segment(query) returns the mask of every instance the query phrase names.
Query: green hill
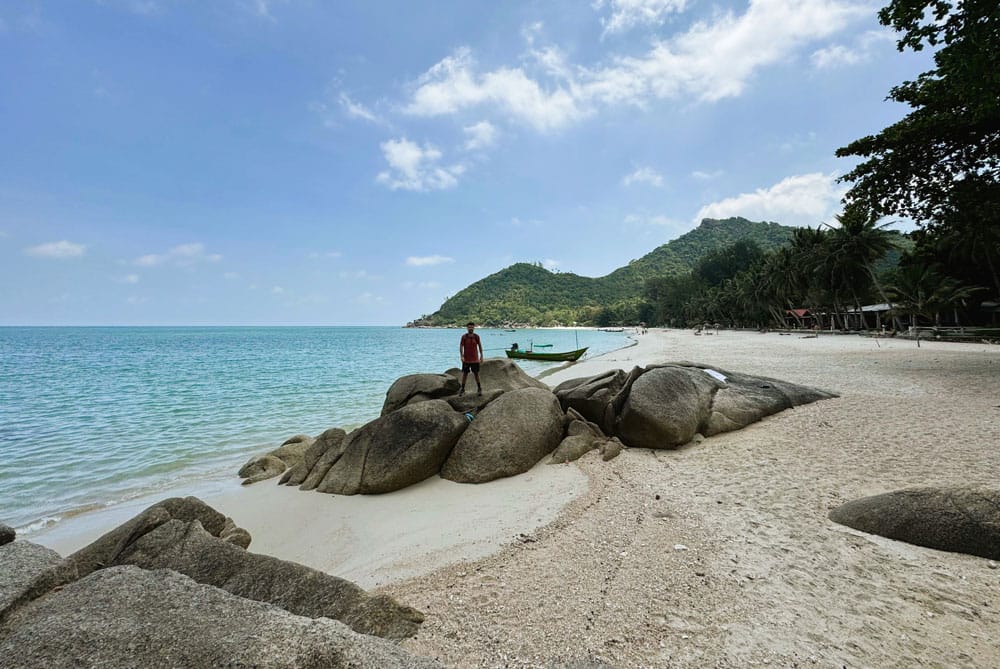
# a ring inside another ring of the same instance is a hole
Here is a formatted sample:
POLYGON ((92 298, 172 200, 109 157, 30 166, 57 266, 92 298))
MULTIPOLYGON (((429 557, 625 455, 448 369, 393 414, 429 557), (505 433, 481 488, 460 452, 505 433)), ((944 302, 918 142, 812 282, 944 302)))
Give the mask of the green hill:
POLYGON ((459 325, 471 320, 484 325, 523 324, 539 325, 578 324, 604 325, 603 322, 638 321, 645 279, 657 276, 673 275, 688 271, 707 252, 744 239, 755 241, 764 251, 784 245, 791 238, 793 228, 769 222, 753 222, 740 217, 722 220, 704 219, 698 227, 603 277, 594 278, 568 273, 549 272, 538 264, 518 263, 477 281, 450 298, 434 313, 415 322, 422 325, 459 325))

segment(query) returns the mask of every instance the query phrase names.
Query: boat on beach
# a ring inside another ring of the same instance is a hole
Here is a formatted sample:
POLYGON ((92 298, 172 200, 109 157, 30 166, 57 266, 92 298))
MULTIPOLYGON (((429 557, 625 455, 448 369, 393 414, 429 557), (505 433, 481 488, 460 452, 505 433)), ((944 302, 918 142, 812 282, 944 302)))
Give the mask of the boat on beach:
POLYGON ((563 352, 536 352, 531 350, 505 349, 506 357, 516 359, 524 359, 544 361, 576 361, 586 352, 588 347, 584 347, 573 351, 563 352))

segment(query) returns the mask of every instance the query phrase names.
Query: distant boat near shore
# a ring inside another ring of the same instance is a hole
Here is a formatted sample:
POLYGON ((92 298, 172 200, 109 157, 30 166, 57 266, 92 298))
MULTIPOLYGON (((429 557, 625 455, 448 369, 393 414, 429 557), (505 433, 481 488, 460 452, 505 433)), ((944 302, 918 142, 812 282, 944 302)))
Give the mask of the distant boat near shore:
POLYGON ((509 349, 505 350, 506 357, 516 359, 525 359, 541 361, 576 361, 587 351, 587 347, 585 347, 574 351, 562 352, 542 353, 526 350, 509 349))

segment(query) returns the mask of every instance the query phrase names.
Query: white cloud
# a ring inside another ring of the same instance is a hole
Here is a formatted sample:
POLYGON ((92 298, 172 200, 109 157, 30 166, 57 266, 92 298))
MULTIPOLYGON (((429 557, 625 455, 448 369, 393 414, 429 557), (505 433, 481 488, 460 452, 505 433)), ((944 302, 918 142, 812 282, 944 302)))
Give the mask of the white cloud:
POLYGON ((129 284, 135 284, 139 283, 140 279, 139 275, 134 273, 124 276, 122 279, 123 282, 129 284))
POLYGON ((718 219, 739 216, 753 220, 773 221, 786 225, 804 226, 808 225, 815 226, 828 219, 838 210, 846 188, 836 182, 836 174, 814 173, 789 177, 768 188, 762 188, 750 193, 744 193, 702 207, 695 216, 695 223, 707 217, 718 219))
POLYGON ((862 55, 858 52, 850 49, 842 45, 834 45, 815 51, 812 55, 811 60, 816 67, 821 69, 856 64, 862 59, 862 55))
POLYGON ((307 257, 310 259, 318 259, 327 258, 334 259, 342 257, 342 251, 332 250, 325 252, 310 252, 307 257))
POLYGON ((60 241, 45 243, 25 249, 25 253, 30 256, 47 258, 62 259, 84 256, 86 249, 85 245, 64 240, 60 241))
POLYGON ((645 183, 657 188, 663 187, 663 177, 653 169, 648 167, 640 167, 630 174, 623 177, 622 181, 624 185, 629 186, 636 183, 645 183))
POLYGON ((561 263, 560 261, 553 259, 545 259, 542 261, 542 265, 545 269, 552 270, 558 268, 561 263))
POLYGON ((411 256, 406 258, 405 264, 409 266, 431 266, 454 262, 454 259, 450 257, 438 255, 434 255, 430 256, 411 256))
POLYGON ((240 274, 236 272, 225 272, 223 275, 224 278, 228 280, 234 280, 240 278, 240 274))
POLYGON ((351 99, 347 94, 342 92, 339 96, 339 103, 349 117, 361 119, 374 123, 381 123, 381 119, 377 115, 362 104, 351 99))
POLYGON ((497 130, 492 124, 484 120, 473 125, 464 127, 463 130, 467 138, 464 145, 466 150, 479 150, 491 147, 496 144, 497 136, 497 130))
POLYGON ((418 116, 446 116, 477 107, 491 107, 541 132, 556 130, 594 113, 599 106, 643 106, 656 99, 676 99, 712 102, 742 94, 752 77, 764 67, 792 61, 806 45, 837 33, 856 19, 870 15, 871 8, 857 0, 752 0, 744 14, 722 12, 669 39, 656 41, 644 55, 612 57, 605 66, 589 67, 568 64, 556 48, 532 52, 541 71, 535 78, 522 67, 503 67, 482 73, 468 47, 459 48, 420 76, 405 111, 418 116))
POLYGON ((126 299, 126 303, 130 305, 138 305, 147 303, 150 300, 146 297, 142 296, 131 296, 126 299))
POLYGON ((558 84, 546 90, 519 68, 501 68, 481 75, 476 72, 476 65, 468 48, 463 47, 433 66, 418 81, 418 86, 404 111, 419 116, 435 116, 452 114, 467 108, 490 103, 513 117, 527 123, 540 131, 556 129, 584 115, 570 91, 558 84))
POLYGON ((598 0, 594 4, 595 9, 602 9, 606 6, 611 8, 611 16, 607 18, 602 18, 601 22, 604 27, 604 35, 623 32, 640 25, 659 25, 664 22, 668 14, 683 12, 686 6, 686 0, 598 0))
POLYGON ((209 254, 205 252, 204 244, 199 243, 190 243, 177 246, 161 254, 148 254, 141 256, 134 261, 137 266, 151 267, 169 264, 180 266, 189 266, 199 262, 219 262, 223 256, 219 254, 209 254))
POLYGON ((397 140, 388 140, 380 145, 391 170, 380 172, 375 179, 393 190, 400 189, 416 191, 426 191, 452 188, 458 184, 457 178, 466 170, 463 165, 440 166, 441 152, 429 143, 422 146, 404 138, 397 140))
POLYGON ((705 171, 699 170, 695 171, 690 175, 696 179, 703 180, 710 180, 715 179, 720 177, 724 174, 724 170, 705 171))
POLYGON ((282 295, 285 293, 285 289, 283 287, 279 286, 275 285, 277 286, 273 286, 270 290, 270 293, 276 295, 282 295))
POLYGON ((877 49, 885 45, 891 45, 895 40, 894 34, 884 30, 869 31, 861 35, 854 46, 850 47, 840 44, 836 44, 816 50, 811 56, 811 60, 814 66, 819 69, 825 69, 850 66, 871 60, 877 49))

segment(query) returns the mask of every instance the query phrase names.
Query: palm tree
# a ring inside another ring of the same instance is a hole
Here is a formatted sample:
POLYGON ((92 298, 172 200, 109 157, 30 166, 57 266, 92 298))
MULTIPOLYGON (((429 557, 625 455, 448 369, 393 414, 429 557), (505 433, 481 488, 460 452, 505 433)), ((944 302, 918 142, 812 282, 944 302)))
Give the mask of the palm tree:
POLYGON ((853 202, 846 205, 843 213, 835 217, 840 227, 830 227, 829 249, 832 256, 832 264, 839 268, 840 277, 852 281, 858 281, 857 267, 861 269, 892 311, 893 305, 879 281, 874 266, 894 245, 886 228, 890 223, 877 224, 875 214, 858 202, 853 202))
MULTIPOLYGON (((908 315, 912 326, 917 327, 919 317, 933 322, 936 326, 940 324, 940 313, 958 304, 983 288, 964 286, 954 279, 943 275, 935 266, 921 264, 904 266, 898 273, 896 283, 888 289, 898 301, 892 311, 897 315, 908 315)), ((919 330, 916 330, 917 347, 920 347, 919 330)))

